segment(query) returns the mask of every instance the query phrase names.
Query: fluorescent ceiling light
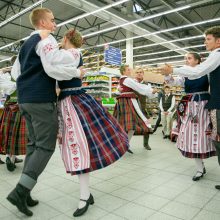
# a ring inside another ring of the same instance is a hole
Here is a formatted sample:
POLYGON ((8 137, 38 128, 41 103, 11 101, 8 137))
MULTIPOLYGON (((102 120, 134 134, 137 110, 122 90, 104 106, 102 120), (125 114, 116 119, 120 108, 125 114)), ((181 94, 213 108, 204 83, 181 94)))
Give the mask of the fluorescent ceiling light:
MULTIPOLYGON (((177 55, 175 56, 170 56, 157 58, 149 59, 135 61, 134 63, 147 62, 155 61, 158 60, 169 59, 181 57, 186 56, 184 55, 177 55)), ((204 51, 200 52, 200 54, 206 54, 210 52, 207 51, 204 51)), ((175 61, 165 61, 167 62, 162 62, 161 64, 173 62, 175 61)), ((152 63, 151 65, 155 65, 155 63, 152 63)), ((150 65, 150 64, 146 64, 146 65, 150 65)))
POLYGON ((12 21, 18 17, 24 14, 32 9, 37 6, 41 4, 46 1, 48 0, 41 0, 37 2, 30 6, 31 7, 26 8, 18 13, 14 15, 8 19, 0 23, 0 27, 4 26, 5 25, 11 21, 12 21))
POLYGON ((137 23, 143 21, 152 19, 158 17, 168 14, 179 11, 187 9, 191 7, 190 5, 186 5, 188 6, 181 7, 174 9, 163 12, 153 15, 146 17, 141 18, 130 22, 124 23, 125 24, 115 26, 108 28, 85 35, 82 37, 88 37, 99 34, 100 33, 106 32, 112 30, 123 27, 129 25, 137 23))
MULTIPOLYGON (((177 42, 181 41, 181 42, 186 40, 190 40, 200 38, 204 38, 204 35, 199 35, 190 37, 176 39, 174 40, 166 41, 158 43, 149 44, 135 47, 133 47, 133 50, 137 49, 150 47, 153 46, 162 45, 164 44, 177 42)), ((124 51, 126 51, 126 49, 121 50, 124 51)))
POLYGON ((2 62, 10 61, 11 60, 11 56, 10 58, 7 58, 3 60, 0 60, 0 64, 2 62))
MULTIPOLYGON (((62 26, 66 24, 76 20, 81 19, 88 16, 96 13, 107 9, 123 3, 128 1, 130 0, 120 0, 122 1, 118 1, 112 4, 105 6, 94 11, 89 13, 86 13, 77 17, 75 17, 59 24, 56 26, 58 27, 62 26)), ((25 40, 29 38, 29 36, 28 36, 24 38, 11 43, 4 46, 0 47, 0 51, 1 50, 8 47, 13 45, 23 40, 25 40)))
POLYGON ((182 57, 185 55, 174 55, 176 56, 171 56, 156 58, 148 59, 135 61, 135 63, 144 62, 148 62, 156 60, 170 59, 175 58, 182 57))
POLYGON ((204 44, 200 44, 200 45, 189 46, 181 48, 180 48, 173 50, 157 51, 159 52, 148 53, 135 55, 132 57, 136 57, 147 56, 161 54, 171 52, 173 52, 185 49, 195 48, 205 46, 204 44))
POLYGON ((7 45, 0 47, 0 51, 1 50, 8 47, 20 42, 20 41, 25 40, 29 38, 29 36, 24 38, 23 38, 17 41, 11 43, 7 45))
MULTIPOLYGON (((159 34, 162 33, 170 32, 176 30, 183 29, 188 27, 197 26, 202 24, 209 23, 213 22, 218 21, 220 20, 220 18, 216 18, 214 19, 207 20, 205 21, 197 22, 181 26, 176 27, 163 30, 154 32, 147 34, 142 35, 129 38, 127 38, 119 40, 106 43, 95 46, 97 47, 101 47, 106 45, 107 44, 113 44, 122 42, 128 40, 132 40, 137 39, 142 37, 146 37, 159 34)), ((88 48, 89 49, 92 47, 88 48)), ((159 44, 158 42, 157 44, 159 44)))
MULTIPOLYGON (((186 49, 195 48, 204 46, 204 44, 200 44, 200 45, 189 46, 181 48, 180 48, 173 50, 169 50, 161 51, 157 52, 149 53, 134 55, 133 57, 138 57, 145 56, 154 55, 166 53, 170 52, 174 52, 179 50, 186 49)), ((90 56, 83 56, 84 59, 91 58, 99 56, 104 56, 104 53, 99 53, 101 54, 94 54, 90 56)), ((188 38, 183 38, 181 39, 177 39, 177 41, 186 40, 190 39, 188 38)), ((201 35, 192 37, 191 38, 203 37, 203 35, 199 36, 201 35)), ((143 45, 142 47, 147 46, 151 46, 152 44, 147 45, 143 45)), ((153 44, 153 46, 154 45, 155 45, 157 44, 153 44)), ((166 43, 168 42, 163 42, 166 43)), ((121 50, 124 51, 126 50, 121 50)))
POLYGON ((92 15, 104 10, 108 9, 115 6, 123 3, 128 1, 130 0, 121 0, 103 7, 96 10, 92 12, 86 13, 84 14, 73 18, 59 24, 56 26, 58 27, 62 26, 74 21, 81 19, 90 15, 92 15))

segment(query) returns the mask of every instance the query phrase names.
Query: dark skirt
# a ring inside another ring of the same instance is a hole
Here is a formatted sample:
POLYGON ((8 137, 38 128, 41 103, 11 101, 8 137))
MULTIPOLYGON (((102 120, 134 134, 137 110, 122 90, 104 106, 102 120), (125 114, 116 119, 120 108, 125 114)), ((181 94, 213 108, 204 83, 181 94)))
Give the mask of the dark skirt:
POLYGON ((146 125, 145 123, 140 117, 136 111, 132 103, 131 98, 124 97, 122 98, 118 98, 118 100, 115 107, 113 115, 117 120, 124 130, 128 133, 128 131, 133 130, 135 131, 134 135, 142 135, 146 134, 150 132, 150 130, 146 125))
POLYGON ((2 116, 0 122, 0 152, 1 154, 20 155, 24 155, 26 154, 27 134, 25 122, 25 120, 21 115, 17 103, 14 103, 10 102, 12 103, 7 103, 2 114, 2 116))

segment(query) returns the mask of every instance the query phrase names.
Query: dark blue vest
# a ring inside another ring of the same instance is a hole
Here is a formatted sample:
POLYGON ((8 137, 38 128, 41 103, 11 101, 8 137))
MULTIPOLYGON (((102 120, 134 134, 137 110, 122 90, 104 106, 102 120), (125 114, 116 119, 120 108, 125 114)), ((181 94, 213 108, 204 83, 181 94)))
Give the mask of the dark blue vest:
POLYGON ((55 88, 56 80, 48 76, 45 72, 42 65, 40 58, 36 53, 35 49, 38 43, 41 39, 39 34, 33 34, 29 39, 25 41, 21 48, 19 55, 19 60, 20 64, 21 74, 17 79, 18 103, 39 103, 56 102, 56 95, 55 88))
MULTIPOLYGON (((64 98, 70 95, 76 94, 80 94, 86 92, 82 89, 80 90, 66 91, 62 91, 63 89, 72 88, 81 87, 82 85, 82 80, 78 78, 73 78, 70 80, 58 81, 59 88, 61 89, 60 95, 59 96, 59 100, 64 98)), ((81 56, 80 55, 80 60, 79 64, 77 68, 80 68, 78 67, 83 66, 83 61, 81 56)))
MULTIPOLYGON (((208 103, 207 104, 206 108, 211 109, 220 109, 220 64, 215 70, 210 73, 210 95, 211 95, 208 103)), ((220 53, 220 50, 219 51, 220 53)))
POLYGON ((193 101, 198 101, 209 100, 210 96, 208 93, 209 85, 208 76, 206 75, 202 77, 194 80, 190 80, 187 78, 185 78, 185 84, 184 82, 185 92, 188 93, 195 93, 207 91, 207 94, 205 94, 195 95, 193 101))

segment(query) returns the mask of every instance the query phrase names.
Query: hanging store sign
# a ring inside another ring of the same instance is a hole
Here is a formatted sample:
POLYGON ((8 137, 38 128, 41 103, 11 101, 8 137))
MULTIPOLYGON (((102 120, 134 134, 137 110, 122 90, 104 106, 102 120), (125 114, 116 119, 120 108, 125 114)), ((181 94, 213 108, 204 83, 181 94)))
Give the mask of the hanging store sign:
POLYGON ((104 54, 104 58, 105 62, 110 63, 108 64, 116 65, 120 66, 122 62, 122 53, 120 49, 118 48, 113 47, 108 45, 106 45, 105 48, 104 54))

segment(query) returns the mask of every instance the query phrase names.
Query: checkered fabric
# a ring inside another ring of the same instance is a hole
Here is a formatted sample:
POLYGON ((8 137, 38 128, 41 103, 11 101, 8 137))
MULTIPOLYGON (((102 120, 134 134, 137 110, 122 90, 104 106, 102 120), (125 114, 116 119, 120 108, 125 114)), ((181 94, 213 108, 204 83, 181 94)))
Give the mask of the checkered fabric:
POLYGON ((0 153, 4 154, 17 155, 25 155, 26 153, 27 135, 25 123, 25 119, 21 116, 17 103, 15 103, 9 102, 11 103, 7 103, 5 107, 1 118, 0 127, 0 153))
POLYGON ((71 175, 85 173, 100 169, 105 167, 111 164, 116 161, 125 154, 129 146, 128 138, 127 135, 121 127, 113 116, 99 103, 91 96, 85 93, 80 94, 71 96, 72 103, 76 110, 84 131, 88 143, 90 156, 90 161, 91 165, 89 169, 73 172, 72 171, 71 175))

